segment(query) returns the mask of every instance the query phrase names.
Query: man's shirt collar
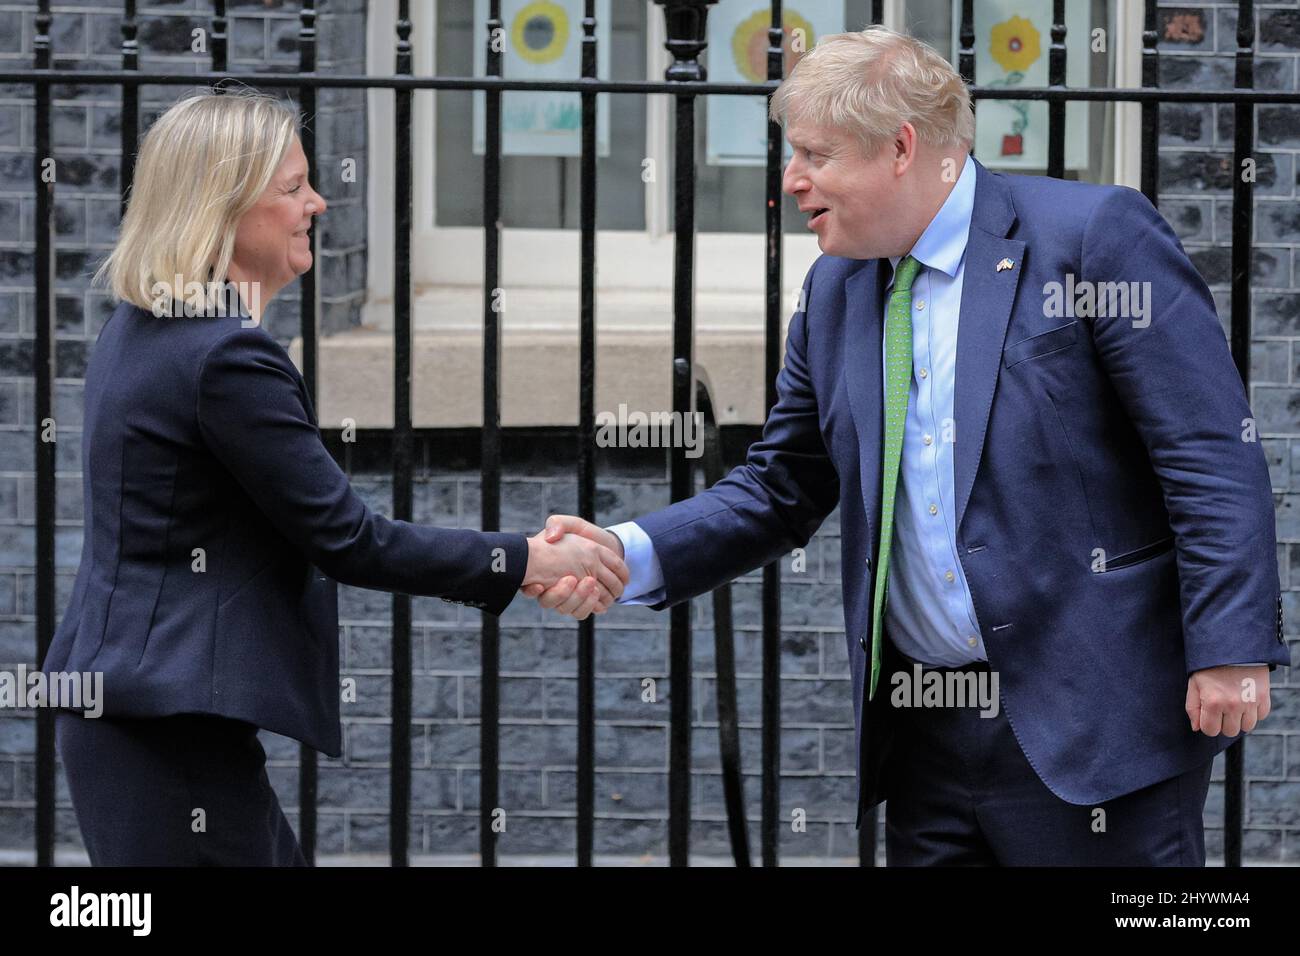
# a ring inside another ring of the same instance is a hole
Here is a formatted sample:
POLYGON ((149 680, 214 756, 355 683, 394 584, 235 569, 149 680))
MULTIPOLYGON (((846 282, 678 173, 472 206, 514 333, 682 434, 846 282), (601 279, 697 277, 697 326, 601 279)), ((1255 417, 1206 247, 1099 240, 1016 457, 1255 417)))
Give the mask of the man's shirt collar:
MULTIPOLYGON (((923 266, 941 271, 954 279, 966 247, 972 218, 976 172, 973 159, 967 154, 960 176, 938 212, 921 235, 910 252, 923 266)), ((903 256, 890 256, 891 265, 895 268, 903 256)))

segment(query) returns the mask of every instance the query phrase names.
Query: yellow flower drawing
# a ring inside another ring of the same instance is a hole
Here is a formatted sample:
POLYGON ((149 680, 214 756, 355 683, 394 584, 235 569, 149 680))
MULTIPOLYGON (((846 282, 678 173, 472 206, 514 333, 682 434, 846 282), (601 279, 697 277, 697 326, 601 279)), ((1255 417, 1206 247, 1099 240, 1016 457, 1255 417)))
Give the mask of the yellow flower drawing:
MULTIPOLYGON (((770 11, 765 9, 756 12, 737 26, 732 35, 732 51, 735 65, 744 78, 756 83, 765 81, 767 77, 767 31, 771 24, 770 11)), ((812 27, 808 20, 795 11, 788 8, 783 11, 782 21, 784 32, 783 48, 785 76, 789 76, 795 64, 815 44, 816 38, 812 27)))
POLYGON ((1018 16, 1014 16, 1008 20, 993 26, 991 31, 990 52, 995 61, 1009 72, 1023 72, 1041 56, 1040 33, 1029 20, 1018 16))

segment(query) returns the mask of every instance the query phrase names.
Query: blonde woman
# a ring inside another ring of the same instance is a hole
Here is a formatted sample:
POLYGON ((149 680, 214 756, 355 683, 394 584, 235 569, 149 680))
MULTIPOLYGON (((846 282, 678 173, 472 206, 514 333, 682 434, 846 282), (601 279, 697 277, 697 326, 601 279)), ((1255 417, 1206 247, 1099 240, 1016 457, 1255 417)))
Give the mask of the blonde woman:
POLYGON ((580 618, 605 609, 622 592, 627 570, 612 551, 574 535, 557 545, 516 534, 443 529, 386 519, 363 504, 322 443, 303 380, 283 349, 259 324, 268 301, 313 263, 307 230, 328 205, 310 184, 295 113, 275 99, 258 93, 188 97, 164 112, 142 141, 133 191, 118 242, 98 274, 120 303, 100 333, 86 375, 84 438, 85 545, 69 606, 42 666, 46 672, 103 672, 103 717, 60 711, 56 718, 58 747, 87 850, 94 865, 302 865, 303 855, 268 782, 258 728, 290 736, 332 756, 341 755, 337 584, 432 596, 501 614, 521 585, 582 579, 568 611, 580 618))

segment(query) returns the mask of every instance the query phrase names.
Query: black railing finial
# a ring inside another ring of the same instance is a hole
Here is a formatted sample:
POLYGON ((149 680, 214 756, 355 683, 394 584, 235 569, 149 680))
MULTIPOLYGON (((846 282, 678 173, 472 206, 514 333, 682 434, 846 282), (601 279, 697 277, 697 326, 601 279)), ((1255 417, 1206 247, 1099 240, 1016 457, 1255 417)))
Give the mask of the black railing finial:
POLYGON ((699 55, 707 45, 706 34, 708 7, 717 0, 655 0, 664 10, 667 39, 664 45, 673 57, 673 62, 665 72, 665 79, 671 81, 703 81, 707 79, 707 71, 698 60, 699 55))

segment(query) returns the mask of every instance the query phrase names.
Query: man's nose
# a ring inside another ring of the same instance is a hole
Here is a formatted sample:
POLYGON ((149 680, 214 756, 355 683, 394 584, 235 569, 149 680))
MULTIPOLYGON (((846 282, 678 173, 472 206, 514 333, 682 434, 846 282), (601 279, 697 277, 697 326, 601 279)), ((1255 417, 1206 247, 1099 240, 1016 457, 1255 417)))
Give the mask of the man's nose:
POLYGON ((798 167, 797 160, 792 159, 787 165, 783 174, 782 183, 782 191, 787 194, 793 196, 799 187, 802 174, 798 167))

